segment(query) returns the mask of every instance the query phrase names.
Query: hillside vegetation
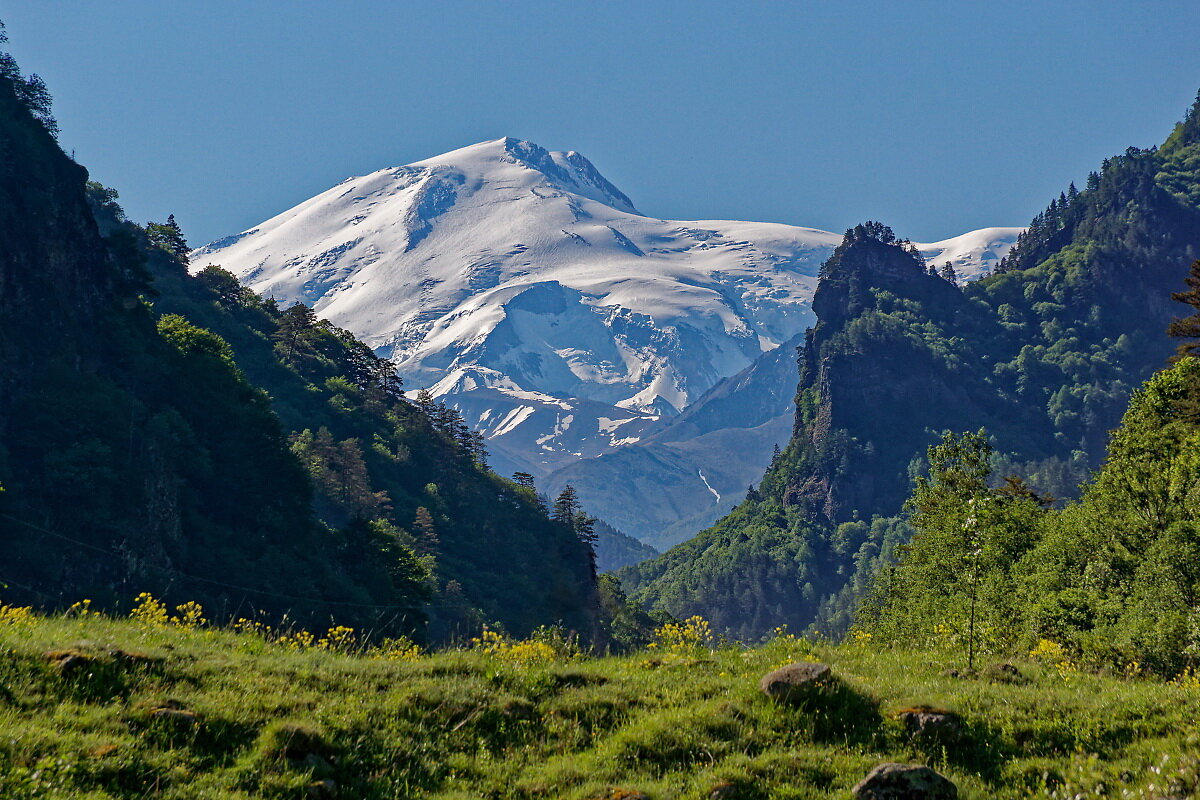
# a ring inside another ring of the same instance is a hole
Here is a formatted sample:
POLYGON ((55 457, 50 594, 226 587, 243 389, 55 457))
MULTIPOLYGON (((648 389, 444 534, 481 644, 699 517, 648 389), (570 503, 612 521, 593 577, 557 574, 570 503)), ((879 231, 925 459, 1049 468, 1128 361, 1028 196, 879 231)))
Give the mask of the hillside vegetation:
POLYGON ((756 649, 713 643, 699 621, 663 627, 651 649, 622 657, 582 657, 552 631, 519 643, 488 635, 467 649, 420 656, 405 641, 363 651, 345 629, 310 638, 298 631, 271 635, 244 622, 241 631, 206 627, 195 608, 172 613, 143 597, 135 619, 102 618, 77 607, 72 616, 45 618, 6 606, 0 617, 0 796, 13 800, 132 798, 627 798, 849 798, 850 788, 880 761, 927 763, 955 782, 964 798, 1113 796, 1182 798, 1196 788, 1200 684, 1191 678, 1165 683, 1138 676, 1089 674, 1058 653, 1043 661, 1027 657, 971 676, 950 676, 965 660, 961 651, 940 647, 921 653, 879 649, 862 642, 827 647, 782 634, 756 649), (759 677, 782 664, 806 659, 830 663, 838 686, 803 707, 778 705, 757 691, 759 677), (897 713, 924 706, 952 712, 961 719, 963 735, 950 744, 914 739, 897 713))
POLYGON ((657 558, 622 571, 622 582, 648 607, 678 615, 702 614, 723 630, 745 637, 758 636, 779 623, 843 632, 862 591, 912 532, 899 516, 915 476, 925 471, 924 450, 944 432, 986 429, 994 445, 996 478, 1016 473, 1044 494, 1070 498, 1102 460, 1109 431, 1117 425, 1133 390, 1164 364, 1174 347, 1165 330, 1182 308, 1171 300, 1200 251, 1200 172, 1200 101, 1161 146, 1108 158, 1081 191, 1072 186, 1038 215, 994 275, 961 287, 944 265, 925 264, 917 251, 878 222, 854 227, 824 266, 813 304, 818 319, 802 351, 793 439, 742 503, 713 527, 657 558))
POLYGON ((141 226, 126 219, 113 191, 95 183, 57 144, 47 121, 48 95, 31 91, 8 55, 0 55, 0 365, 0 578, 10 599, 59 609, 84 593, 107 608, 146 588, 173 599, 196 599, 224 620, 254 609, 315 623, 335 617, 361 627, 440 639, 477 631, 484 620, 520 633, 557 622, 599 637, 593 555, 572 529, 550 520, 532 492, 490 472, 478 437, 444 406, 417 407, 405 400, 394 368, 349 334, 319 319, 303 304, 284 308, 245 289, 218 267, 187 275, 185 235, 173 219, 141 226))

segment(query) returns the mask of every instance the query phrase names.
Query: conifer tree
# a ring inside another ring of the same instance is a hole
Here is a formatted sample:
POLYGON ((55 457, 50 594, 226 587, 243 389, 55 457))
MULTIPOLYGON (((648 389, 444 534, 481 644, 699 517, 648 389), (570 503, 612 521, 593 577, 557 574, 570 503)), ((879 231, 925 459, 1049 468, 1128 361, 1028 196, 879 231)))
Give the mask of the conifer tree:
POLYGON ((426 507, 422 506, 417 508, 412 526, 416 534, 418 552, 424 555, 433 555, 437 553, 440 542, 432 515, 426 507))
POLYGON ((940 277, 953 285, 958 286, 958 276, 951 262, 947 261, 940 267, 940 277))
POLYGON ((418 409, 427 417, 432 421, 434 410, 437 404, 428 388, 422 388, 418 391, 414 402, 418 409))
POLYGON ((305 340, 311 336, 317 321, 316 315, 311 308, 304 304, 298 302, 283 311, 280 317, 278 327, 274 337, 285 360, 291 362, 305 340))
POLYGON ((572 486, 567 484, 555 500, 550 515, 552 520, 574 527, 576 518, 582 510, 576 491, 572 486))
POLYGON ((160 247, 180 260, 186 263, 190 249, 180 227, 177 223, 172 213, 168 218, 166 223, 148 222, 146 228, 146 232, 151 243, 160 247))
POLYGON ((1184 340, 1177 347, 1175 360, 1188 356, 1200 356, 1200 259, 1192 263, 1188 276, 1183 280, 1188 287, 1185 291, 1172 293, 1172 299, 1190 306, 1194 309, 1194 313, 1171 322, 1167 330, 1168 335, 1184 340))

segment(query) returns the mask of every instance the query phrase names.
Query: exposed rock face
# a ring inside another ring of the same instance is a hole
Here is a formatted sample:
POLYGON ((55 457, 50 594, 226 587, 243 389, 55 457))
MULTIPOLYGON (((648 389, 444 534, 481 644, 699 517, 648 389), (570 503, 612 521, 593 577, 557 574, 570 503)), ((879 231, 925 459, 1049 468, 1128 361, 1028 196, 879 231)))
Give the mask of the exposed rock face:
POLYGON ((762 678, 759 685, 760 690, 770 698, 778 702, 794 705, 804 704, 822 692, 832 687, 835 680, 828 665, 819 663, 801 662, 787 665, 769 673, 762 678))
POLYGON ((955 784, 928 767, 893 763, 883 763, 874 768, 868 775, 853 788, 854 796, 859 800, 956 800, 958 793, 955 784))
POLYGON ((928 274, 917 256, 901 247, 864 234, 847 237, 825 266, 813 305, 819 323, 809 333, 802 355, 794 437, 811 447, 812 455, 789 480, 783 501, 834 522, 846 521, 857 511, 899 508, 909 487, 904 465, 924 446, 928 428, 953 420, 971 405, 962 387, 921 349, 911 346, 902 336, 880 342, 878 330, 871 330, 872 346, 863 348, 848 327, 862 325, 859 318, 874 312, 886 296, 916 300, 930 314, 953 316, 967 304, 960 290, 947 281, 928 274))

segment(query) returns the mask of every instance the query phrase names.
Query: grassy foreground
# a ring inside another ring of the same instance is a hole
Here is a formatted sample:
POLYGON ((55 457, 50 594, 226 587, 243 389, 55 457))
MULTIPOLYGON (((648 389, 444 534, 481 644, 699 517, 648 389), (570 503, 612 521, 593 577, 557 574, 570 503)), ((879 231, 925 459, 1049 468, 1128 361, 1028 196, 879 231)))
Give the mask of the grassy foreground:
POLYGON ((850 797, 850 788, 879 761, 925 762, 952 779, 968 799, 1039 796, 1186 797, 1196 790, 1200 688, 1193 679, 1174 682, 1085 674, 1061 664, 1016 661, 1021 677, 995 672, 1009 682, 946 676, 962 663, 957 655, 872 650, 860 644, 823 646, 785 635, 759 647, 710 649, 678 637, 651 651, 622 657, 567 657, 542 643, 478 642, 474 648, 417 657, 411 650, 340 652, 337 634, 324 642, 269 642, 256 634, 153 620, 117 620, 96 615, 42 618, 10 609, 0 615, 0 797, 7 798, 613 798, 807 798, 850 797), (759 677, 781 664, 806 659, 829 663, 843 686, 806 710, 777 706, 756 691, 759 677), (967 729, 965 740, 952 748, 914 745, 894 713, 921 704, 961 714, 967 729))

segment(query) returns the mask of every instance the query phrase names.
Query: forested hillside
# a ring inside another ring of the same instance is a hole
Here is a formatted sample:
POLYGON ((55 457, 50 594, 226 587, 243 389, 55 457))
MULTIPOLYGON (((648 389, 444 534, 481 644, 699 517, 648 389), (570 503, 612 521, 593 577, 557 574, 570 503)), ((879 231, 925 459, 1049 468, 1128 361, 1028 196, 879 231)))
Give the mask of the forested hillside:
POLYGON ((1172 346, 1165 330, 1178 309, 1171 299, 1200 250, 1200 104, 1196 105, 1162 146, 1109 158, 1081 191, 1072 186, 1039 215, 992 277, 959 287, 952 272, 924 262, 878 222, 853 228, 823 269, 814 307, 818 319, 802 353, 793 439, 745 502, 711 529, 653 561, 626 570, 622 580, 647 606, 680 615, 699 613, 738 635, 755 636, 777 624, 810 625, 817 619, 842 627, 855 597, 908 531, 898 514, 914 479, 924 468, 924 450, 942 431, 986 428, 993 440, 998 477, 1016 472, 1045 494, 1068 497, 1102 458, 1108 432, 1118 421, 1132 390, 1165 362, 1172 346))
POLYGON ((909 505, 917 534, 903 551, 897 567, 884 573, 858 617, 862 632, 882 645, 927 646, 937 638, 975 653, 1007 653, 1035 647, 1093 667, 1148 670, 1172 677, 1194 666, 1200 639, 1196 608, 1200 593, 1200 529, 1197 525, 1197 490, 1200 486, 1200 361, 1190 356, 1153 377, 1136 395, 1109 445, 1105 464, 1077 502, 1052 510, 1044 498, 1011 480, 997 488, 992 485, 991 449, 984 435, 948 434, 930 450, 931 476, 919 481, 909 505))
POLYGON ((186 242, 174 220, 142 227, 124 219, 114 193, 94 183, 54 142, 44 87, 37 106, 9 58, 0 85, 0 532, 0 577, 5 597, 55 608, 89 597, 98 607, 126 604, 141 591, 202 602, 216 617, 267 615, 301 622, 335 620, 380 631, 437 636, 468 632, 487 620, 520 632, 559 622, 590 635, 595 626, 596 588, 588 547, 569 527, 550 521, 531 492, 487 471, 479 441, 444 407, 418 408, 403 400, 394 370, 353 337, 317 319, 302 304, 282 309, 239 286, 232 276, 215 267, 190 278, 185 269, 186 242))

